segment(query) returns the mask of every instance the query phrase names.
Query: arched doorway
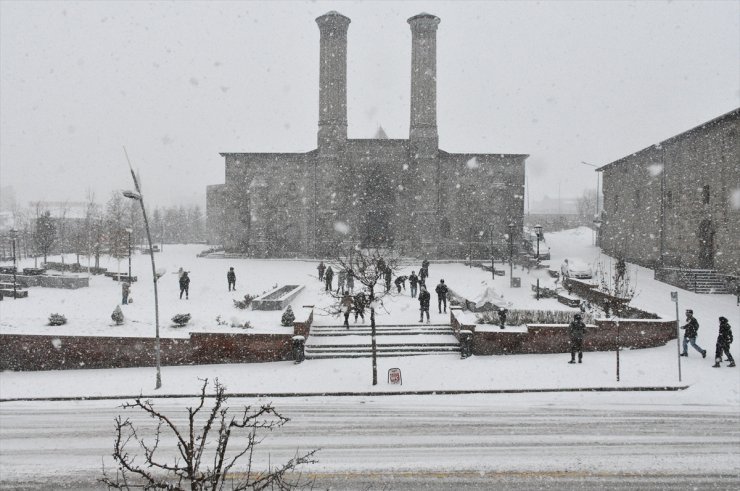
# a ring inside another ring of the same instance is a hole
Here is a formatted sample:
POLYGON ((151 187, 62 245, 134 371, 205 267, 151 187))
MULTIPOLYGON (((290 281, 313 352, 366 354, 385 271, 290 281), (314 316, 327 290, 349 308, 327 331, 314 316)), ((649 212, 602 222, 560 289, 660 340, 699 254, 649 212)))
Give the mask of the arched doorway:
POLYGON ((699 241, 698 266, 704 269, 712 269, 714 266, 714 236, 715 232, 711 220, 705 219, 701 221, 698 230, 697 237, 699 241))

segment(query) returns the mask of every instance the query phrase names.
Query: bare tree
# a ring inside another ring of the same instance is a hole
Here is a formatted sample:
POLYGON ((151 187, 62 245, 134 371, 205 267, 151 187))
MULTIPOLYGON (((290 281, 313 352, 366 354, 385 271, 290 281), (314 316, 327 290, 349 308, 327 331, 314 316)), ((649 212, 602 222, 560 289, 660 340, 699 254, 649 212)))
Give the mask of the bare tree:
MULTIPOLYGON (((399 270, 397 256, 390 254, 390 249, 375 248, 369 249, 363 249, 359 247, 352 247, 334 260, 337 271, 342 270, 354 276, 355 283, 368 292, 368 306, 370 310, 372 363, 372 384, 377 386, 377 352, 375 315, 377 310, 383 307, 383 298, 392 294, 392 288, 387 285, 383 287, 386 275, 395 276, 399 270)), ((331 307, 337 312, 341 311, 341 307, 338 303, 331 307)), ((333 296, 341 301, 341 292, 333 296)))
POLYGON ((596 211, 596 202, 597 196, 595 190, 587 190, 577 199, 576 204, 577 212, 579 216, 588 226, 592 226, 596 211))
POLYGON ((258 433, 278 428, 290 421, 268 404, 255 409, 246 406, 235 416, 230 414, 224 387, 215 379, 212 407, 206 408, 208 380, 204 379, 198 405, 187 408, 188 426, 180 429, 170 417, 155 409, 152 402, 139 397, 121 406, 124 410, 134 409, 142 411, 158 423, 153 435, 145 441, 144 435, 129 418, 117 417, 115 421, 116 438, 114 444, 113 456, 118 466, 115 476, 109 475, 104 468, 100 481, 113 489, 129 489, 133 488, 200 491, 230 489, 236 490, 295 489, 312 487, 313 481, 303 477, 300 471, 301 466, 317 462, 314 458, 315 450, 294 457, 277 467, 270 466, 265 470, 254 468, 253 459, 257 445, 265 439, 258 433), (177 457, 161 457, 160 442, 171 436, 176 440, 177 457), (241 430, 247 437, 247 447, 235 452, 228 448, 231 436, 241 430), (129 446, 137 446, 144 458, 137 461, 139 455, 130 453, 129 446), (236 465, 243 458, 246 468, 236 465))

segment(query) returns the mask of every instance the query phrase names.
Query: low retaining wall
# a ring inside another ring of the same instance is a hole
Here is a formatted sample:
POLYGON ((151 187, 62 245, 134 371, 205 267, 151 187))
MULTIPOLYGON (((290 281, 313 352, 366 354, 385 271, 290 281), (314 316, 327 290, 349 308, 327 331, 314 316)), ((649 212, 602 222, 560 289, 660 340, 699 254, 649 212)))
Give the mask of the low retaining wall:
MULTIPOLYGON (((61 288, 66 289, 76 289, 90 286, 88 277, 53 275, 43 274, 45 275, 16 275, 16 283, 24 288, 35 287, 61 288)), ((13 282, 13 274, 0 274, 0 281, 5 282, 13 282)))
MULTIPOLYGON (((473 355, 557 353, 570 352, 568 324, 528 324, 525 331, 501 330, 476 330, 477 327, 472 320, 459 310, 451 310, 451 323, 456 336, 459 340, 459 330, 464 329, 473 331, 473 355)), ((604 351, 615 350, 618 345, 624 348, 646 348, 662 346, 677 337, 675 321, 644 319, 625 319, 615 320, 597 319, 594 325, 587 325, 583 347, 584 351, 604 351), (617 331, 619 331, 619 337, 617 342, 617 331)))

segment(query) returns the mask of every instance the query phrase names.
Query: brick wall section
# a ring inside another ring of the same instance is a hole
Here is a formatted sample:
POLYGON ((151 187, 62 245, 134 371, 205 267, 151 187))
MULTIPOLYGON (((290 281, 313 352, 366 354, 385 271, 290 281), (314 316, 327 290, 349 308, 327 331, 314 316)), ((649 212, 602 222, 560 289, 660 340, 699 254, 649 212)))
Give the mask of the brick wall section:
MULTIPOLYGON (((465 321, 464 315, 456 318, 461 311, 451 311, 451 323, 457 337, 460 329, 467 329, 473 331, 473 354, 477 356, 511 354, 561 353, 570 352, 568 324, 544 325, 528 325, 527 332, 499 331, 484 331, 476 330, 476 326, 465 321)), ((675 321, 634 319, 619 320, 619 345, 624 348, 646 348, 662 346, 677 336, 675 321)), ((584 342, 584 351, 603 351, 614 350, 617 345, 617 321, 598 319, 595 324, 587 326, 584 342)))
MULTIPOLYGON (((52 370, 86 368, 113 368, 154 366, 154 339, 150 338, 13 335, 0 335, 0 370, 52 370)), ((291 359, 291 335, 208 333, 193 333, 189 339, 160 339, 162 366, 280 361, 291 359)))

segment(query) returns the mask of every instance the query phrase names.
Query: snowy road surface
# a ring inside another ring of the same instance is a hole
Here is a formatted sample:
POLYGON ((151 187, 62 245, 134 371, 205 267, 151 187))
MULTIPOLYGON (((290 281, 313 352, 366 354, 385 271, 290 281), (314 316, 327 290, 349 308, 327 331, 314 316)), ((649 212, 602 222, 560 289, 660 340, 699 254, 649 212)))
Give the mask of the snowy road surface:
MULTIPOLYGON (((734 406, 675 406, 661 395, 657 404, 646 394, 643 403, 612 394, 585 395, 457 396, 411 396, 356 398, 299 398, 274 400, 275 406, 293 420, 284 429, 269 435, 259 450, 261 458, 271 457, 273 463, 289 459, 297 449, 320 448, 319 463, 306 470, 317 474, 318 489, 489 489, 493 486, 554 489, 604 487, 618 489, 664 489, 668 488, 733 489, 740 487, 740 415, 734 406)), ((7 402, 0 405, 0 489, 23 489, 94 489, 103 458, 110 454, 113 442, 113 421, 121 401, 90 401, 86 402, 7 402)), ((157 406, 183 423, 186 408, 194 400, 169 399, 157 401, 157 406)), ((232 399, 229 405, 252 404, 256 401, 232 399)), ((147 419, 141 418, 141 425, 152 425, 147 419)))

